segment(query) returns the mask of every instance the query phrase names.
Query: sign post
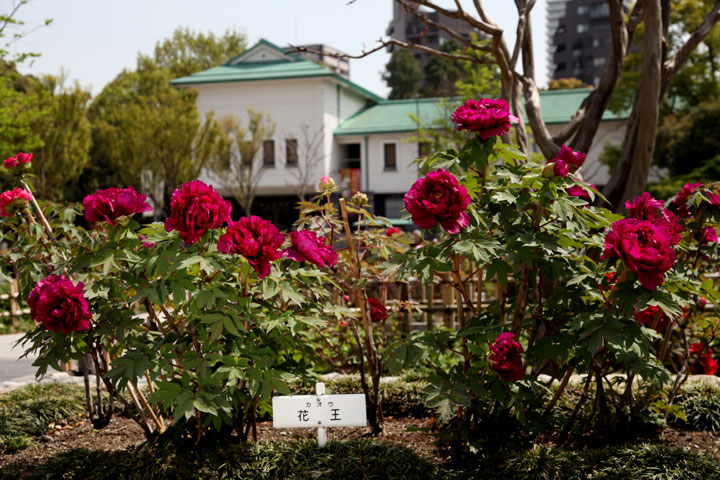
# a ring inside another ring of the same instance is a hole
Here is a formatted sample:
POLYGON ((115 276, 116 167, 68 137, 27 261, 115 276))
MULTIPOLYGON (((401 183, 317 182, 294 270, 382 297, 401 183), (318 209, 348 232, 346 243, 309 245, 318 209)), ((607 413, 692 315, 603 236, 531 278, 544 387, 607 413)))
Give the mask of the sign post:
POLYGON ((272 398, 273 412, 273 428, 317 428, 318 446, 322 448, 326 445, 327 439, 326 427, 365 426, 367 422, 366 413, 365 394, 349 394, 325 395, 325 383, 316 383, 316 395, 277 396, 272 398))

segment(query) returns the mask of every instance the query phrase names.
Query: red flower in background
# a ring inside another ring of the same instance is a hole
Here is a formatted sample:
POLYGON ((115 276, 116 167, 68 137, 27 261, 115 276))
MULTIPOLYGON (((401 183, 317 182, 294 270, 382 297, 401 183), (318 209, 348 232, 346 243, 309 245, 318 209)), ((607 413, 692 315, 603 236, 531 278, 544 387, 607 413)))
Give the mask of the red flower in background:
POLYGON ((337 262, 337 253, 333 250, 332 246, 327 245, 324 238, 318 237, 317 233, 307 230, 295 231, 290 233, 291 246, 283 251, 282 255, 298 262, 308 261, 321 268, 326 265, 333 267, 337 262))
POLYGON ((237 222, 229 222, 226 233, 219 238, 218 245, 218 250, 223 253, 230 254, 239 254, 245 257, 257 272, 260 280, 270 274, 271 268, 270 263, 282 256, 280 248, 286 239, 272 223, 257 216, 243 217, 237 222))
POLYGON ((400 228, 396 227, 391 227, 386 229, 385 234, 386 236, 391 237, 394 235, 402 233, 402 231, 400 228))
POLYGON ((690 345, 689 352, 691 356, 696 358, 694 369, 694 373, 702 373, 706 375, 714 375, 718 370, 718 363, 713 357, 713 351, 705 343, 699 342, 690 345))
POLYGON ((370 307, 370 318, 373 323, 384 322, 389 316, 389 312, 385 305, 379 301, 373 298, 368 298, 368 303, 370 307))
POLYGON ((488 358, 488 365, 504 380, 510 382, 514 382, 522 379, 524 373, 523 368, 522 354, 524 350, 521 344, 515 340, 514 334, 509 332, 504 332, 499 335, 495 341, 489 344, 490 354, 488 358))
POLYGON ((650 306, 640 312, 636 307, 634 314, 635 317, 640 324, 650 327, 655 323, 655 318, 658 317, 658 321, 656 325, 655 330, 660 333, 665 332, 671 323, 671 319, 657 306, 650 306))
POLYGON ((452 114, 452 121, 457 124, 457 130, 465 130, 474 132, 484 140, 486 140, 492 137, 504 135, 508 133, 512 123, 518 123, 519 119, 510 113, 508 101, 501 99, 483 98, 478 100, 469 99, 452 114))
POLYGON ((83 292, 84 284, 80 281, 76 286, 63 275, 50 275, 36 284, 35 288, 30 293, 28 299, 32 319, 43 324, 47 330, 69 334, 74 331, 84 331, 89 328, 91 315, 89 311, 89 307, 83 292))
POLYGON ((18 211, 23 209, 33 198, 31 192, 27 190, 18 187, 0 194, 0 216, 7 217, 11 217, 18 211))
POLYGON ((13 157, 9 157, 4 160, 4 167, 8 169, 12 169, 21 166, 29 166, 33 159, 35 155, 28 153, 19 153, 13 157))
POLYGON ((90 222, 97 222, 106 221, 114 225, 114 221, 122 217, 129 217, 135 214, 152 210, 152 208, 146 201, 147 196, 139 193, 131 186, 123 189, 115 188, 110 188, 103 190, 98 190, 96 193, 86 196, 83 201, 83 205, 86 219, 90 222))
POLYGON ((428 173, 426 177, 417 180, 413 185, 404 198, 405 209, 411 214, 412 220, 421 228, 426 229, 433 228, 438 222, 449 233, 454 234, 458 233, 469 225, 469 215, 466 211, 470 202, 470 197, 465 187, 459 184, 455 176, 442 169, 428 173))
POLYGON ((187 244, 192 244, 198 241, 205 232, 211 229, 218 228, 230 220, 231 204, 220 196, 213 187, 208 185, 201 181, 195 180, 183 184, 180 189, 176 189, 172 194, 170 208, 170 215, 165 221, 165 230, 169 232, 176 229, 180 234, 180 238, 187 244))

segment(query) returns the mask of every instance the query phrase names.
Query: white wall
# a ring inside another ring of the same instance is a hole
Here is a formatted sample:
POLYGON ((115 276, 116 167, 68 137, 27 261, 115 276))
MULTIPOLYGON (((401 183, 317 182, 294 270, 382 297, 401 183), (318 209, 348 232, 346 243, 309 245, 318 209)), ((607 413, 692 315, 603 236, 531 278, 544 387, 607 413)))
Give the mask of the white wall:
MULTIPOLYGON (((299 155, 301 158, 304 141, 301 127, 304 123, 310 136, 323 129, 324 110, 323 106, 326 78, 311 78, 309 79, 289 79, 203 84, 193 86, 198 92, 196 104, 201 116, 212 110, 216 116, 229 115, 238 115, 246 126, 247 122, 247 109, 251 108, 270 115, 276 126, 273 138, 275 142, 275 168, 262 168, 263 173, 257 191, 257 195, 294 194, 298 183, 298 169, 286 167, 286 138, 298 138, 299 155)), ((329 158, 331 151, 324 142, 319 153, 324 158, 329 158)), ((207 172, 203 172, 201 179, 220 187, 207 172)), ((262 150, 255 162, 262 163, 262 150)))

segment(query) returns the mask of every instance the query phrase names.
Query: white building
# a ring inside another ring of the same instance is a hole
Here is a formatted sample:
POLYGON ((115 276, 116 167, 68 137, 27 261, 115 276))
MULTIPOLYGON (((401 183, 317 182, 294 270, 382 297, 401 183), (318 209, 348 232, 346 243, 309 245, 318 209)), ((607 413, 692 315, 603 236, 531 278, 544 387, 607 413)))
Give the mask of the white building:
MULTIPOLYGON (((351 189, 368 193, 377 214, 393 218, 402 217, 403 196, 419 176, 414 160, 419 156, 420 145, 415 139, 418 124, 410 115, 417 117, 424 127, 431 127, 434 120, 448 116, 448 112, 435 99, 385 100, 343 77, 334 71, 285 51, 264 39, 223 65, 172 81, 176 86, 198 90, 196 103, 201 116, 213 110, 216 116, 235 115, 246 123, 248 108, 270 115, 276 126, 273 138, 265 143, 256 161, 261 173, 253 212, 286 227, 297 217, 294 208, 300 191, 313 192, 321 175, 331 175, 338 181, 344 176, 351 189)), ((596 161, 605 143, 621 143, 626 120, 607 112, 598 132, 596 145, 589 153, 584 169, 588 181, 601 185, 608 180, 607 169, 596 161)), ((541 92, 541 106, 544 118, 552 131, 567 123, 587 94, 588 90, 541 92)), ((222 190, 209 175, 205 179, 222 190)))

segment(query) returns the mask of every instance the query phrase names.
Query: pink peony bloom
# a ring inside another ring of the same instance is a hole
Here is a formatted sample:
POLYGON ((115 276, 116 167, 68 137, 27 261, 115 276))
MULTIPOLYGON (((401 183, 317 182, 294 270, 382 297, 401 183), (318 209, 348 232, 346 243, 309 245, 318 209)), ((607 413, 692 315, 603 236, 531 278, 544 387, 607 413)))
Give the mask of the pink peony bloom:
POLYGON ((84 284, 80 281, 76 286, 63 275, 50 275, 36 284, 35 288, 29 293, 28 304, 31 310, 31 318, 40 323, 48 330, 67 334, 76 331, 84 331, 89 329, 91 316, 88 304, 83 293, 84 284))
POLYGON ((640 312, 636 307, 634 312, 634 316, 639 323, 648 327, 652 327, 655 322, 655 318, 659 315, 658 322, 655 328, 657 332, 661 333, 665 332, 671 323, 671 319, 658 307, 654 306, 650 306, 640 312))
POLYGON ((323 192, 330 191, 336 187, 336 185, 335 180, 328 176, 322 176, 319 183, 319 191, 323 192))
POLYGON ((86 219, 90 222, 99 222, 106 221, 114 225, 114 221, 122 217, 130 217, 135 214, 152 210, 152 208, 146 201, 147 196, 143 194, 139 194, 133 187, 128 187, 123 189, 115 188, 110 188, 103 190, 99 190, 92 194, 85 197, 83 203, 86 219))
POLYGON ((452 121, 458 125, 456 130, 466 130, 476 132, 484 141, 495 136, 499 136, 507 134, 512 123, 518 123, 519 119, 510 113, 508 101, 501 99, 497 99, 484 98, 477 100, 469 99, 452 114, 452 121))
POLYGON ((605 247, 602 258, 620 258, 628 268, 635 272, 641 284, 649 290, 656 290, 663 282, 663 274, 669 270, 676 262, 676 254, 671 246, 670 238, 664 230, 649 221, 628 218, 617 221, 612 224, 612 229, 605 238, 605 247))
POLYGON ((430 173, 424 178, 418 179, 404 197, 405 208, 411 215, 412 219, 420 228, 427 229, 432 228, 438 222, 449 233, 456 234, 469 225, 469 215, 466 211, 470 202, 470 197, 465 187, 460 185, 455 177, 450 173, 442 169, 430 173))
MULTIPOLYGON (((592 200, 591 199, 590 195, 586 190, 586 189, 578 185, 572 185, 567 189, 567 193, 572 196, 578 197, 588 201, 592 200)), ((597 188, 590 183, 589 188, 597 192, 597 188)))
POLYGON ((0 216, 7 217, 11 217, 18 211, 22 210, 33 198, 31 192, 27 190, 18 187, 0 194, 0 216))
POLYGON ((325 239, 320 237, 314 232, 306 230, 296 231, 290 233, 291 246, 283 251, 283 256, 290 258, 298 262, 308 261, 321 268, 326 265, 332 267, 337 263, 337 253, 333 250, 331 246, 325 243, 325 239))
POLYGON ((176 229, 180 234, 180 238, 186 243, 190 245, 198 241, 203 234, 210 229, 219 228, 225 223, 230 220, 231 208, 230 202, 225 200, 210 186, 199 180, 194 180, 186 183, 174 191, 171 198, 170 215, 165 221, 165 230, 169 232, 176 229))
POLYGON ((489 344, 490 354, 488 358, 489 365, 504 381, 513 382, 520 380, 524 376, 522 354, 524 350, 521 344, 514 339, 514 334, 509 332, 504 332, 499 335, 495 341, 489 344))
POLYGON ((229 222, 227 232, 220 237, 218 243, 218 250, 223 253, 230 254, 239 254, 245 257, 257 272, 260 280, 270 274, 271 268, 270 262, 274 261, 282 256, 280 248, 286 239, 272 223, 257 216, 243 217, 237 222, 229 222))
POLYGON ((553 175, 559 177, 566 178, 569 172, 569 165, 565 162, 561 160, 556 160, 553 164, 553 175))
POLYGON ((10 169, 25 165, 29 166, 35 155, 28 153, 19 153, 14 157, 9 157, 4 160, 4 166, 6 169, 10 169))
POLYGON ((368 302, 370 309, 370 318, 373 323, 384 322, 389 317, 389 313, 386 306, 381 302, 373 298, 368 298, 368 302))
POLYGON ((586 154, 581 152, 577 152, 568 147, 563 144, 557 156, 552 160, 555 162, 560 160, 564 162, 569 165, 572 171, 576 170, 582 166, 586 158, 586 154))
POLYGON ((629 211, 630 216, 639 220, 647 220, 662 228, 670 239, 673 246, 677 245, 681 239, 682 226, 677 220, 675 215, 670 211, 663 208, 662 202, 653 198, 648 192, 644 192, 631 201, 626 201, 626 207, 629 211))
POLYGON ((704 185, 699 182, 697 183, 688 183, 684 185, 678 195, 673 199, 672 203, 679 206, 678 210, 681 216, 686 216, 690 215, 689 209, 687 203, 688 199, 694 192, 698 187, 704 185))
POLYGON ((696 357, 696 361, 693 370, 694 373, 701 373, 707 375, 714 375, 718 370, 718 363, 713 357, 713 350, 704 343, 699 342, 690 344, 689 353, 692 357, 696 357))
POLYGON ((400 228, 396 227, 391 227, 386 229, 385 234, 386 236, 391 237, 394 235, 403 233, 402 232, 402 230, 400 228))
POLYGON ((714 243, 718 243, 718 237, 716 228, 713 226, 704 226, 701 231, 700 241, 699 242, 701 245, 714 243))

